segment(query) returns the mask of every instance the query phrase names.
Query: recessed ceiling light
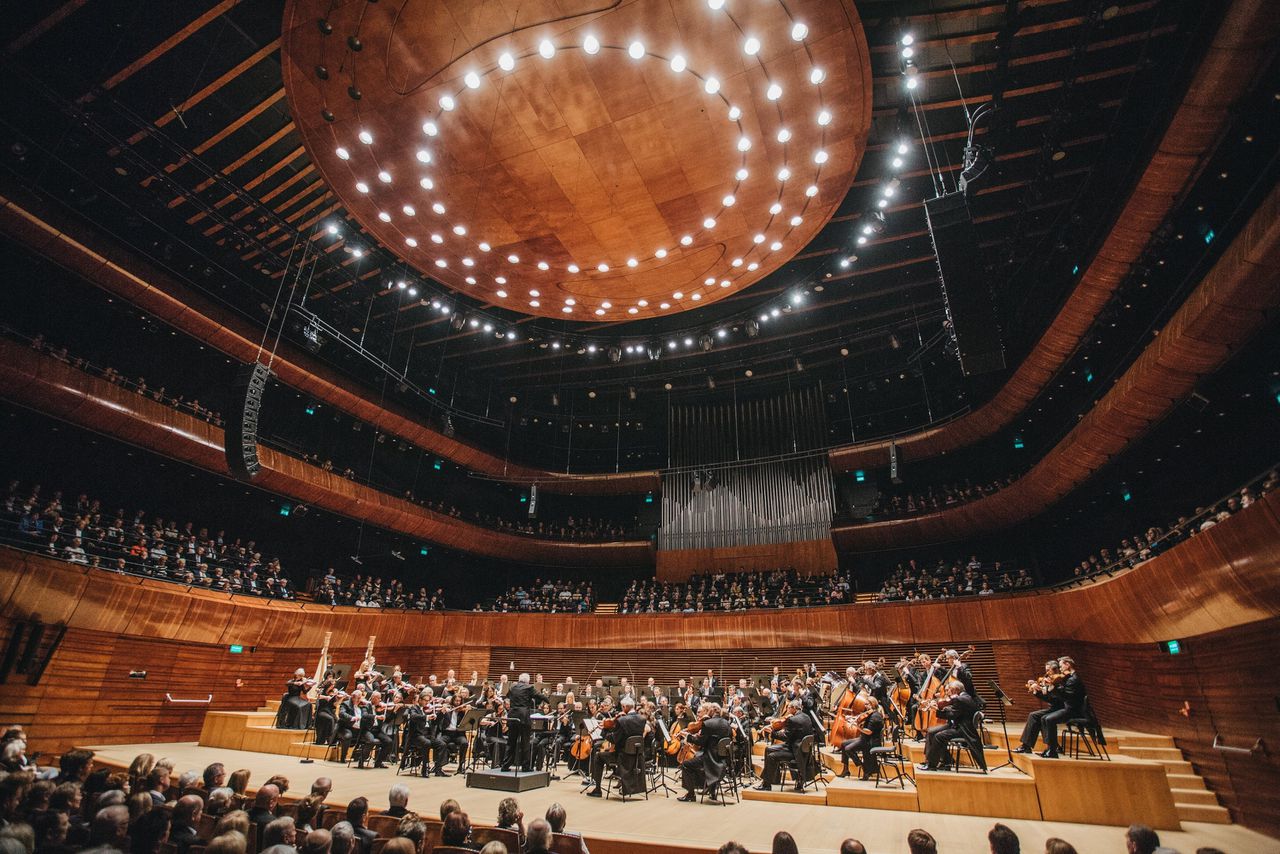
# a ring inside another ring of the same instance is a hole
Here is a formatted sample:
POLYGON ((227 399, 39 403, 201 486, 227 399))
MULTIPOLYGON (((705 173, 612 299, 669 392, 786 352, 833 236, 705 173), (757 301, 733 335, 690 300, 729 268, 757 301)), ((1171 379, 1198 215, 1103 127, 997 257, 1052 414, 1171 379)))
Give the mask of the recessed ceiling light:
POLYGON ((418 161, 425 164, 430 163, 432 159, 429 151, 425 149, 421 149, 416 152, 416 157, 418 161))
POLYGON ((878 200, 877 205, 880 208, 885 208, 889 205, 887 199, 881 198, 883 199, 878 200))
POLYGON ((908 46, 914 43, 914 36, 910 33, 908 33, 903 35, 901 39, 901 44, 904 46, 908 46))
POLYGON ((700 301, 703 296, 699 293, 694 292, 691 296, 692 301, 700 301))
POLYGON ((598 53, 600 49, 600 41, 593 35, 588 35, 584 38, 583 45, 584 51, 590 55, 594 55, 598 53))
POLYGON ((680 242, 681 244, 686 246, 690 245, 693 241, 692 235, 685 235, 681 237, 680 242))
POLYGON ((490 252, 491 248, 490 244, 482 241, 478 244, 478 248, 483 252, 490 252))
POLYGON ((392 177, 390 173, 384 170, 383 170, 378 173, 378 177, 381 182, 386 183, 391 183, 392 177))
POLYGON ((464 257, 462 260, 463 265, 468 267, 472 267, 475 263, 473 258, 468 257, 464 257))
POLYGON ((792 173, 790 169, 784 166, 777 172, 777 178, 780 182, 784 182, 790 178, 792 173))
MULTIPOLYGON (((605 310, 602 308, 597 308, 594 313, 598 316, 602 316, 605 314, 605 310)), ((595 348, 593 344, 589 349, 594 352, 595 348)))
POLYGON ((740 267, 743 263, 743 258, 736 258, 731 261, 731 267, 740 267))
POLYGON ((362 181, 356 182, 356 188, 360 193, 365 194, 369 193, 369 188, 368 184, 362 181))
POLYGON ((823 164, 827 162, 829 158, 828 153, 824 150, 820 150, 815 153, 813 159, 816 164, 823 164))
POLYGON ((659 306, 660 309, 665 310, 669 309, 670 308, 670 304, 666 302, 661 302, 659 306))
POLYGON ((443 244, 444 240, 443 236, 438 233, 433 233, 430 238, 432 242, 438 244, 443 244))
POLYGON ((534 299, 529 301, 529 305, 534 308, 540 307, 540 303, 538 299, 534 299))
POLYGON ((506 291, 500 289, 496 291, 496 295, 500 298, 506 299, 508 295, 506 291))
POLYGON ((528 292, 530 296, 535 298, 540 296, 540 292, 536 289, 532 289, 528 292))
MULTIPOLYGON (((638 313, 638 308, 634 307, 628 308, 628 313, 634 315, 638 313)), ((628 351, 631 352, 631 348, 628 348, 628 351)))
POLYGON ((514 67, 515 62, 513 57, 509 52, 505 52, 499 56, 498 65, 505 71, 511 71, 514 67))
POLYGON ((782 143, 785 143, 789 141, 791 137, 791 132, 786 128, 782 128, 777 133, 777 140, 782 143))
POLYGON ((346 148, 342 147, 338 147, 335 151, 336 155, 341 159, 345 161, 350 159, 350 153, 346 148))
POLYGON ((638 266, 638 260, 634 258, 629 258, 626 263, 628 267, 634 268, 634 267, 638 266))
POLYGON ((775 252, 781 249, 783 244, 779 241, 774 241, 770 246, 770 250, 775 252))
POLYGON ((722 9, 725 3, 725 0, 707 0, 709 7, 713 10, 717 10, 722 9))
POLYGON ((597 270, 602 273, 609 272, 609 266, 606 262, 602 262, 597 265, 597 270))
POLYGON ((381 221, 390 223, 391 217, 389 213, 383 211, 378 213, 378 217, 381 221))
POLYGON ((736 121, 742 116, 742 110, 736 106, 731 106, 728 112, 729 119, 732 121, 736 121))
POLYGON ((735 175, 736 179, 740 182, 746 180, 749 175, 748 170, 744 167, 738 169, 735 175))
POLYGON ((747 152, 751 147, 751 142, 749 138, 745 136, 739 138, 737 145, 737 149, 741 152, 747 152))
POLYGON ((413 217, 416 213, 416 210, 413 206, 409 205, 404 205, 402 209, 403 213, 407 216, 413 217))
POLYGON ((904 162, 902 157, 896 156, 892 159, 891 164, 893 168, 901 168, 904 162))
POLYGON ((477 280, 472 276, 468 276, 464 279, 468 285, 475 285, 477 280))
POLYGON ((757 54, 761 48, 761 44, 758 38, 752 37, 748 37, 743 44, 743 50, 746 55, 753 56, 757 54))
POLYGON ((506 285, 507 281, 506 277, 502 276, 495 276, 495 282, 500 285, 506 285))
POLYGON ((444 205, 439 202, 435 202, 432 206, 432 210, 437 214, 442 215, 444 214, 446 210, 444 205))
POLYGON ((708 230, 713 229, 716 225, 716 219, 709 217, 703 220, 703 227, 708 230))
POLYGON ((600 304, 602 308, 607 310, 612 308, 612 303, 608 301, 604 301, 600 304))
POLYGON ((753 242, 756 244, 761 244, 765 241, 766 237, 763 233, 757 233, 753 238, 753 242))
POLYGON ((434 187, 434 183, 431 178, 425 176, 419 179, 419 183, 422 188, 426 190, 432 190, 434 187))
POLYGON ((464 79, 464 83, 468 88, 475 89, 479 88, 481 81, 479 75, 474 71, 470 71, 465 74, 464 79))
POLYGON ((731 283, 729 279, 724 279, 720 281, 720 288, 726 288, 730 287, 731 283))
POLYGON ((774 101, 778 100, 782 94, 782 89, 780 85, 776 83, 771 83, 766 91, 766 96, 769 100, 774 101))
POLYGON ((807 25, 801 22, 796 22, 791 29, 791 38, 796 41, 802 41, 807 35, 809 31, 807 25))
POLYGON ((569 306, 576 305, 576 299, 569 297, 564 300, 565 304, 569 306))
POLYGON ((680 73, 684 71, 687 67, 687 60, 680 54, 675 54, 670 61, 670 67, 673 72, 680 73))
POLYGON ((818 124, 822 126, 826 126, 830 124, 832 120, 832 115, 830 111, 824 109, 819 112, 817 119, 818 124))
POLYGON ((575 274, 581 271, 578 265, 572 263, 568 265, 567 269, 570 274, 575 274))
POLYGON ((459 224, 453 227, 453 232, 458 235, 461 236, 465 235, 467 231, 466 226, 459 224))
POLYGON ((572 313, 573 308, 569 306, 565 306, 561 308, 562 312, 567 314, 572 313))
POLYGON ((757 270, 760 266, 758 262, 753 261, 747 266, 748 271, 753 271, 757 270))
POLYGON ((731 194, 723 197, 722 202, 723 207, 731 207, 735 204, 736 200, 735 196, 731 194))
POLYGON ((352 254, 356 259, 362 258, 364 253, 359 247, 352 249, 352 254))
POLYGON ((628 48, 628 55, 634 60, 638 60, 644 57, 646 52, 645 47, 641 41, 633 41, 628 48))
POLYGON ((709 94, 714 94, 718 92, 720 88, 720 83, 718 79, 713 76, 705 78, 704 85, 704 90, 709 94))
POLYGON ((373 138, 370 132, 366 130, 361 130, 358 134, 358 138, 363 144, 370 145, 373 143, 373 138))
POLYGON ((439 103, 442 109, 446 111, 451 111, 455 108, 456 103, 453 97, 449 95, 444 95, 439 99, 439 103))
POLYGON ((555 53, 555 45, 549 40, 544 39, 540 44, 538 49, 541 56, 545 59, 551 59, 555 53))
POLYGON ((438 133, 438 126, 432 121, 427 121, 422 125, 422 129, 425 134, 429 136, 436 136, 438 133))
POLYGON ((823 69, 816 67, 811 70, 809 77, 811 83, 815 85, 819 84, 825 79, 825 73, 823 69))
POLYGON ((790 220, 790 225, 794 227, 799 225, 803 222, 803 218, 799 215, 794 215, 790 220))
POLYGON ((659 259, 663 259, 667 256, 668 252, 665 248, 660 248, 655 251, 655 257, 659 259))
POLYGON ((418 245, 418 241, 412 237, 407 237, 405 240, 406 244, 412 248, 416 247, 418 245))
POLYGON ((510 263, 515 264, 519 262, 519 257, 515 253, 507 255, 507 261, 510 263))
POLYGON ((545 261, 539 261, 536 266, 541 270, 545 271, 549 269, 549 264, 545 261))
POLYGON ((647 307, 649 302, 645 299, 641 299, 636 302, 641 307, 647 307))
POLYGON ((435 261, 436 266, 443 268, 447 267, 447 262, 444 258, 440 258, 435 261))
POLYGON ((805 194, 806 196, 811 198, 817 195, 818 191, 818 187, 815 185, 811 185, 806 189, 805 194))
POLYGON ((782 206, 780 202, 774 202, 769 209, 769 213, 772 215, 776 215, 782 212, 782 206))

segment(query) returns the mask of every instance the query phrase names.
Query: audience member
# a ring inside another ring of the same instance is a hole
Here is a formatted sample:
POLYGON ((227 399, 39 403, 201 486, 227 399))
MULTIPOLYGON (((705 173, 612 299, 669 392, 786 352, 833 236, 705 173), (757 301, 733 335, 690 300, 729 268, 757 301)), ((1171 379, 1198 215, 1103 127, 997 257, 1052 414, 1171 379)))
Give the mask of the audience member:
POLYGON ((925 830, 917 828, 910 831, 907 837, 908 847, 910 854, 937 854, 937 845, 934 837, 925 830))
POLYGON ((988 833, 988 840, 991 854, 1020 854, 1020 842, 1015 832, 1006 825, 997 822, 988 833))

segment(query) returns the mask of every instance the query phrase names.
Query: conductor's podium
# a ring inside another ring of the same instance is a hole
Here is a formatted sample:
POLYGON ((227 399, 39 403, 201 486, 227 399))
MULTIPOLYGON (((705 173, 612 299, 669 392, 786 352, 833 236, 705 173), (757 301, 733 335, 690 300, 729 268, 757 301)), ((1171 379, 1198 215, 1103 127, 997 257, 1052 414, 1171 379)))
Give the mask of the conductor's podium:
MULTIPOLYGON (((1169 737, 1123 731, 1106 731, 1112 761, 1089 758, 1046 759, 1033 755, 1014 755, 1015 765, 982 775, 965 765, 960 771, 916 771, 915 763, 924 761, 922 746, 910 741, 903 746, 911 761, 906 770, 911 779, 902 787, 833 777, 842 768, 839 754, 824 748, 821 759, 830 772, 827 786, 802 795, 788 788, 769 792, 744 791, 743 799, 814 803, 836 806, 1126 826, 1137 821, 1159 829, 1179 829, 1181 820, 1230 824, 1230 817, 1169 737)), ((1008 760, 1000 733, 991 733, 1000 747, 985 754, 989 768, 1008 760)), ((764 744, 756 744, 753 763, 758 775, 762 767, 764 744)))

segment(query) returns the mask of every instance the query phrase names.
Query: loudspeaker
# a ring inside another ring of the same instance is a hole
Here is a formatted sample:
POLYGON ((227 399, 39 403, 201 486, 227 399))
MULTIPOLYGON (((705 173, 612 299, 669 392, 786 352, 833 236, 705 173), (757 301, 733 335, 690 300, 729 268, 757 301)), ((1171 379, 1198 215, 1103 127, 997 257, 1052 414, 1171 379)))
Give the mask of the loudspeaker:
POLYGON ((271 373, 266 366, 256 362, 240 366, 232 386, 228 418, 224 436, 224 447, 227 464, 232 474, 241 480, 251 480, 260 470, 257 448, 258 427, 263 398, 271 373))
POLYGON ((934 247, 946 313, 955 336, 962 371, 966 376, 1005 369, 1005 359, 996 320, 992 296, 981 265, 982 257, 964 191, 924 201, 929 231, 934 247))
POLYGON ((899 454, 896 442, 891 442, 890 449, 890 479, 893 484, 899 485, 903 482, 900 476, 899 467, 899 454))

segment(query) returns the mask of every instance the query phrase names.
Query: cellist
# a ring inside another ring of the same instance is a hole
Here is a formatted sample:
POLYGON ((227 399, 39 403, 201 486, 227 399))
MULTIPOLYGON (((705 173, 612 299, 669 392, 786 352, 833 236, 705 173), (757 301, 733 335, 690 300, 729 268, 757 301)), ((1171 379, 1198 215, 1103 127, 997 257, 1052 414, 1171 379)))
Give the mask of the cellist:
POLYGON ((722 716, 721 706, 713 701, 704 701, 699 707, 699 719, 687 727, 681 737, 698 749, 697 753, 681 762, 681 784, 686 794, 676 800, 683 802, 692 802, 696 800, 695 790, 701 786, 710 789, 718 784, 727 771, 725 764, 717 754, 716 747, 722 738, 731 738, 731 728, 729 720, 722 716))
POLYGON ((847 739, 838 746, 843 762, 840 777, 850 776, 849 766, 850 758, 861 769, 860 780, 867 780, 875 773, 877 766, 875 758, 871 752, 872 748, 881 746, 885 720, 878 700, 872 697, 866 710, 851 722, 851 729, 857 733, 853 738, 847 739))

